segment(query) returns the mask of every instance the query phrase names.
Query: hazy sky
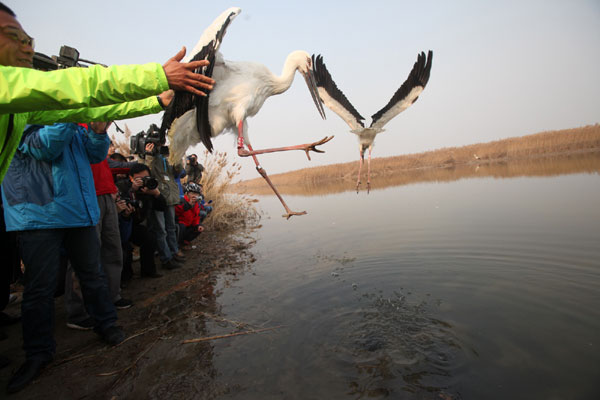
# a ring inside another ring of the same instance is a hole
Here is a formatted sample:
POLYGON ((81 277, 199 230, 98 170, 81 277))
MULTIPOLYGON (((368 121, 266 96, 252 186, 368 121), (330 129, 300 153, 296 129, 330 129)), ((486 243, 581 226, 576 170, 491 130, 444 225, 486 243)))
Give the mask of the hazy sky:
MULTIPOLYGON (((229 28, 221 49, 225 59, 261 62, 279 76, 288 52, 299 49, 322 54, 336 83, 366 120, 386 104, 407 76, 420 51, 434 50, 434 58, 430 81, 417 102, 389 123, 375 141, 374 157, 392 156, 579 126, 600 122, 600 0, 557 1, 553 0, 484 2, 480 1, 255 1, 220 2, 194 1, 76 1, 2 0, 13 10, 28 33, 36 38, 36 50, 49 55, 57 54, 63 44, 77 48, 83 58, 109 64, 164 62, 184 45, 190 50, 213 19, 230 6, 240 6, 242 11, 229 28)), ((316 154, 310 163, 301 152, 264 155, 259 158, 264 168, 271 174, 305 167, 358 160, 358 141, 338 116, 327 109, 327 120, 322 122, 301 76, 297 74, 295 81, 286 93, 270 98, 257 116, 249 120, 249 133, 254 149, 311 142, 335 133, 335 138, 323 147, 325 154, 316 154)), ((126 121, 133 132, 145 129, 153 122, 160 124, 160 115, 126 121)), ((235 153, 234 135, 226 135, 215 142, 217 150, 235 153)), ((243 159, 243 178, 257 177, 252 159, 243 159)))

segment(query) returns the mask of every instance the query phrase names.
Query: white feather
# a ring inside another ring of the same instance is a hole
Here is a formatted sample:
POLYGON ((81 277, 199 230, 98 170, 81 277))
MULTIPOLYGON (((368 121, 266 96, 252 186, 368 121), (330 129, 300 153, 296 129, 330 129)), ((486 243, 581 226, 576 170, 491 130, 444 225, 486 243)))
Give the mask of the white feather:
MULTIPOLYGON (((237 7, 231 7, 218 16, 209 27, 204 30, 202 35, 197 43, 191 51, 187 53, 182 62, 189 62, 196 54, 202 50, 202 48, 214 40, 217 34, 220 30, 227 19, 231 14, 235 14, 231 18, 233 19, 241 13, 241 9, 237 7)), ((218 49, 218 45, 216 48, 218 49)))
POLYGON ((344 120, 349 126, 353 131, 356 130, 363 129, 363 126, 359 124, 355 116, 353 115, 335 99, 327 93, 327 91, 322 87, 318 87, 318 92, 323 102, 330 110, 334 112, 344 120))
POLYGON ((423 86, 415 86, 410 92, 407 96, 397 103, 380 117, 370 128, 381 131, 384 126, 392 119, 403 111, 410 107, 421 93, 423 92, 424 88, 423 86))

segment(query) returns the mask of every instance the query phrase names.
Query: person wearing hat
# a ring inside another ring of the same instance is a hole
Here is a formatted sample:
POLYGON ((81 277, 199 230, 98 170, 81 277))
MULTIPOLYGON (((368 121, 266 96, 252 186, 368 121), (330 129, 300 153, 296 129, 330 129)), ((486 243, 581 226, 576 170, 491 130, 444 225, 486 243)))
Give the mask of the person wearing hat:
POLYGON ((185 185, 185 193, 183 203, 175 207, 175 211, 179 227, 179 242, 180 246, 189 246, 189 243, 195 239, 204 229, 200 222, 200 206, 199 201, 201 194, 201 189, 199 185, 193 182, 191 182, 185 185))

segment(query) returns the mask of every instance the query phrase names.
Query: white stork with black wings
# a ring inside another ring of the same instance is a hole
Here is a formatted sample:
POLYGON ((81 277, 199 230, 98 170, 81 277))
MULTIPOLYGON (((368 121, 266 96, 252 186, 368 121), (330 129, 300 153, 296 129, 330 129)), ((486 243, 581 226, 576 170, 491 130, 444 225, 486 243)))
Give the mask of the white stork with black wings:
POLYGON ((424 52, 420 53, 407 79, 396 92, 386 106, 373 115, 371 125, 366 129, 363 123, 364 119, 352 105, 341 90, 337 87, 325 65, 322 56, 313 57, 313 61, 319 94, 324 104, 343 119, 351 128, 351 132, 357 135, 359 140, 359 169, 356 187, 358 193, 365 150, 369 148, 368 161, 367 190, 370 190, 370 166, 371 154, 375 137, 379 133, 384 131, 383 127, 392 119, 414 103, 424 89, 429 79, 432 63, 432 51, 428 51, 427 58, 424 52))
POLYGON ((190 54, 194 54, 192 60, 208 60, 211 64, 199 71, 215 80, 214 88, 206 97, 198 96, 185 92, 176 92, 174 99, 165 112, 161 129, 162 135, 168 128, 170 140, 170 163, 180 162, 187 148, 201 141, 211 153, 213 148, 211 138, 226 132, 237 133, 238 139, 237 143, 238 155, 253 157, 258 171, 271 187, 286 210, 284 217, 303 214, 307 212, 294 212, 289 209, 256 158, 257 154, 291 150, 304 150, 310 160, 309 151, 324 152, 315 147, 329 141, 333 137, 326 137, 319 142, 286 147, 253 150, 249 140, 247 118, 256 115, 268 97, 285 92, 292 84, 296 71, 300 72, 305 79, 314 102, 321 116, 325 118, 324 109, 318 94, 314 76, 312 59, 306 51, 293 51, 286 59, 281 76, 274 75, 268 68, 261 64, 250 62, 236 62, 225 60, 218 51, 228 25, 241 12, 240 8, 235 7, 224 11, 204 32, 200 40, 190 54))

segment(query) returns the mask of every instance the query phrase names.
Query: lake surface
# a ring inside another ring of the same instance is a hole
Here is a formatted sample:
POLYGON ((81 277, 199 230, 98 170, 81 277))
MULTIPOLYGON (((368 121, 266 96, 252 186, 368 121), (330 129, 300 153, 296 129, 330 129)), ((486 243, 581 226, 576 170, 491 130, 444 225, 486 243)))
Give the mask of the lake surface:
MULTIPOLYGON (((282 207, 274 196, 261 196, 258 203, 264 214, 261 228, 252 233, 258 242, 251 249, 257 261, 235 277, 223 276, 218 284, 220 313, 227 319, 248 323, 255 327, 284 326, 269 332, 212 341, 216 382, 228 388, 220 399, 358 399, 362 398, 433 399, 600 399, 600 176, 596 171, 544 177, 472 178, 440 183, 417 183, 366 192, 346 192, 313 196, 285 196, 293 210, 308 210, 308 215, 284 220, 282 207)), ((211 334, 228 333, 222 324, 207 322, 211 334)))

